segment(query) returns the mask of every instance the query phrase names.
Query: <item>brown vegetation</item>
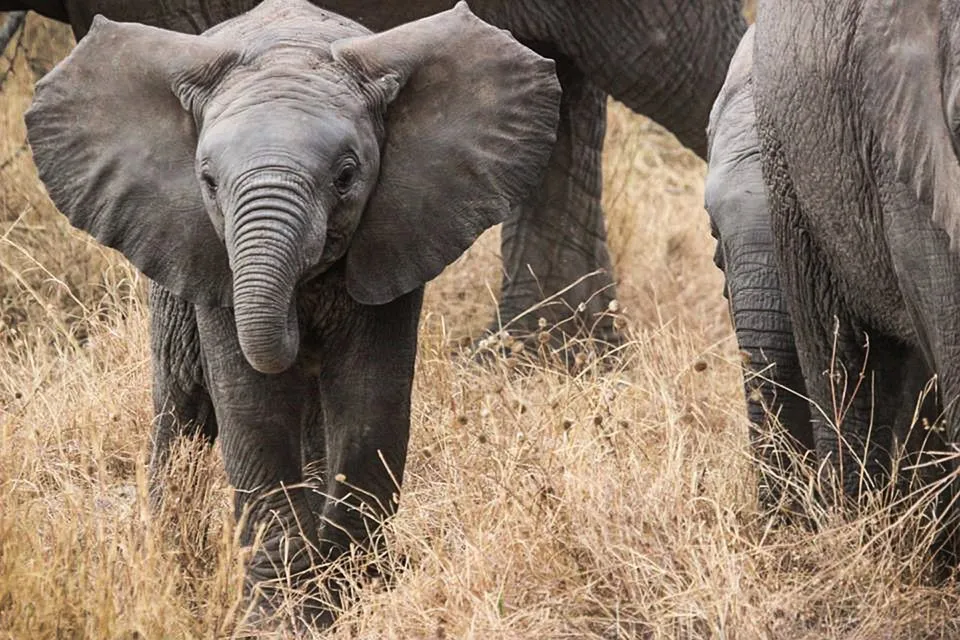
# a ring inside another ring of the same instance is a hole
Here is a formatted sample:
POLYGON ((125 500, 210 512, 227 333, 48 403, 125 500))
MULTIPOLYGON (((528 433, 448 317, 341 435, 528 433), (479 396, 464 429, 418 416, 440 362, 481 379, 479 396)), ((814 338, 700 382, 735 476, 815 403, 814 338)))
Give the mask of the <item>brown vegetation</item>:
MULTIPOLYGON (((612 103, 607 137, 605 200, 629 341, 618 370, 604 373, 589 366, 572 375, 547 367, 521 372, 505 359, 483 369, 451 354, 460 337, 477 334, 493 312, 500 268, 497 231, 490 232, 428 288, 415 387, 411 448, 400 513, 387 528, 394 585, 365 584, 331 638, 887 638, 958 637, 958 596, 954 586, 934 587, 925 582, 919 518, 895 518, 879 504, 855 520, 823 518, 819 533, 772 524, 757 513, 738 363, 702 200, 703 164, 658 127, 612 103)), ((228 638, 238 629, 239 551, 233 541, 228 491, 217 454, 186 443, 177 456, 164 510, 154 517, 146 507, 144 470, 152 425, 144 280, 117 255, 71 229, 46 200, 23 143, 22 115, 33 83, 71 44, 64 31, 30 16, 26 36, 0 60, 2 82, 0 151, 0 638, 228 638)))

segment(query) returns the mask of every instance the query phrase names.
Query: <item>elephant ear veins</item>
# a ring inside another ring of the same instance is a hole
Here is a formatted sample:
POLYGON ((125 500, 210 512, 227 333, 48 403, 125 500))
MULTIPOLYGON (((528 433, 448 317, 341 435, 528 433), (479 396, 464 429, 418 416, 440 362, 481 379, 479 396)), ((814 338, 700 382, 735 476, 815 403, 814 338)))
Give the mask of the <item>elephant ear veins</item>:
POLYGON ((933 222, 949 234, 951 250, 960 248, 960 166, 954 152, 952 136, 942 101, 942 68, 939 55, 940 9, 937 0, 875 0, 867 4, 862 15, 858 52, 865 89, 864 102, 868 122, 876 123, 882 152, 893 161, 898 178, 911 187, 919 200, 932 207, 933 222))
POLYGON ((195 171, 196 130, 193 117, 184 107, 175 90, 184 78, 215 77, 238 59, 241 53, 229 44, 134 23, 119 23, 97 16, 89 32, 62 62, 38 82, 33 103, 25 115, 28 137, 39 175, 54 203, 74 227, 86 231, 104 245, 121 251, 139 270, 170 291, 190 301, 206 305, 227 306, 231 303, 232 283, 226 251, 206 213, 195 171))

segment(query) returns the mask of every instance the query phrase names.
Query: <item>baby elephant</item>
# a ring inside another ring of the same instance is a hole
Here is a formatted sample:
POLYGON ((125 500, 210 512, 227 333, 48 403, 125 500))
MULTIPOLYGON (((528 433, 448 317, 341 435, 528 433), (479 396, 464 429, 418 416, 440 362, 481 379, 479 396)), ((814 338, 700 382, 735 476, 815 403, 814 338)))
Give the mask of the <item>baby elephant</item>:
MULTIPOLYGON (((519 45, 508 33, 480 21, 461 1, 454 9, 377 34, 302 0, 271 0, 198 36, 97 18, 89 35, 40 83, 26 119, 37 168, 55 204, 75 225, 123 253, 152 280, 151 313, 157 434, 151 473, 154 484, 178 425, 194 422, 205 435, 219 436, 238 515, 248 510, 241 541, 250 545, 259 526, 266 530, 247 567, 248 585, 268 607, 279 577, 294 574, 295 587, 311 588, 320 565, 369 540, 378 523, 395 509, 408 443, 410 398, 423 286, 537 185, 555 141, 560 93, 552 62, 519 45), (321 493, 302 487, 308 472, 320 474, 321 493)), ((330 612, 318 604, 305 613, 328 620, 330 612)))

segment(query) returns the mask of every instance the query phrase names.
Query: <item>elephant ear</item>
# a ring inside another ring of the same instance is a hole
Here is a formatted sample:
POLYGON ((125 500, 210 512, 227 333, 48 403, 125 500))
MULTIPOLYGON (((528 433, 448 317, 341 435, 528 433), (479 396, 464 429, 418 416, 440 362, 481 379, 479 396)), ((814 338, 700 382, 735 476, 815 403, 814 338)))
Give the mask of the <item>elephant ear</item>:
POLYGON ((554 63, 520 44, 508 33, 479 20, 461 0, 454 9, 377 34, 338 41, 331 47, 336 60, 380 88, 382 79, 396 78, 401 88, 386 112, 386 139, 382 150, 380 175, 347 254, 346 275, 349 293, 360 303, 386 304, 433 278, 465 251, 484 230, 502 221, 509 210, 538 186, 556 139, 560 94, 554 63))
POLYGON ((78 228, 86 231, 104 245, 119 250, 148 277, 183 298, 206 305, 230 305, 231 278, 226 251, 205 210, 195 170, 196 131, 193 114, 185 109, 176 91, 195 91, 237 56, 210 39, 171 32, 138 24, 113 22, 99 16, 71 53, 37 84, 34 100, 26 115, 28 137, 39 174, 57 208, 78 228))
POLYGON ((879 140, 884 154, 893 160, 898 178, 908 185, 919 200, 932 207, 933 222, 949 234, 951 250, 960 248, 960 168, 943 99, 943 61, 940 54, 940 3, 935 0, 886 1, 866 3, 863 16, 859 54, 863 65, 861 72, 866 91, 865 106, 871 121, 880 125, 879 140))

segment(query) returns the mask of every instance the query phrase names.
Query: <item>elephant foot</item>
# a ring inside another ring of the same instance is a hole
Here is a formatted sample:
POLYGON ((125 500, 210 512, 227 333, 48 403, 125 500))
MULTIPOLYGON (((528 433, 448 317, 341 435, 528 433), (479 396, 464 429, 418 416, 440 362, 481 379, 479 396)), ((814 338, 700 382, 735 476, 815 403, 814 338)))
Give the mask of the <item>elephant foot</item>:
POLYGON ((299 580, 294 577, 255 582, 248 580, 244 587, 244 601, 246 605, 246 613, 234 636, 241 638, 260 638, 264 633, 277 634, 281 637, 311 637, 311 633, 324 630, 332 626, 342 608, 341 588, 333 583, 324 589, 319 586, 320 580, 312 570, 310 579, 304 576, 299 580))
POLYGON ((238 637, 259 637, 264 633, 279 633, 281 637, 310 637, 334 625, 340 615, 359 595, 361 591, 390 589, 395 586, 397 577, 411 565, 406 557, 389 557, 379 538, 371 542, 371 548, 343 553, 317 551, 308 567, 296 569, 284 566, 274 567, 273 576, 264 579, 262 568, 248 565, 247 578, 244 585, 244 597, 247 612, 242 624, 238 637))
POLYGON ((765 473, 761 470, 758 485, 758 504, 761 515, 765 518, 775 527, 795 527, 812 532, 817 529, 817 522, 814 515, 810 513, 803 497, 795 494, 796 490, 791 488, 782 476, 765 473))
POLYGON ((814 455, 812 451, 801 446, 780 428, 772 417, 768 416, 766 421, 751 427, 751 437, 757 480, 757 499, 759 513, 773 525, 797 527, 811 532, 817 529, 817 513, 820 500, 812 503, 806 488, 820 486, 816 479, 817 469, 813 461, 814 455))
POLYGON ((960 569, 960 523, 956 514, 944 514, 942 510, 936 516, 942 516, 942 523, 940 529, 936 534, 932 544, 933 548, 931 567, 931 579, 934 584, 943 585, 952 580, 956 580, 960 569))

